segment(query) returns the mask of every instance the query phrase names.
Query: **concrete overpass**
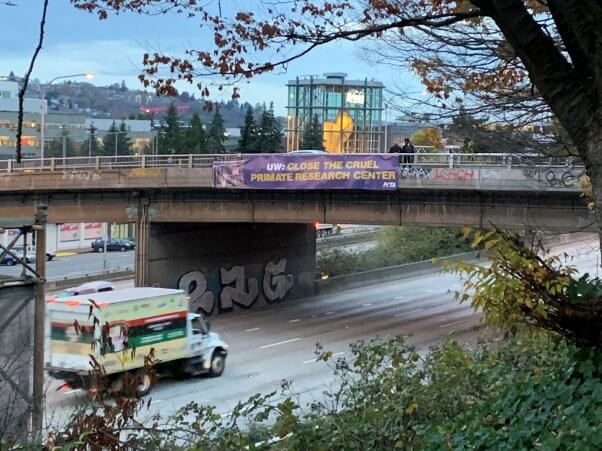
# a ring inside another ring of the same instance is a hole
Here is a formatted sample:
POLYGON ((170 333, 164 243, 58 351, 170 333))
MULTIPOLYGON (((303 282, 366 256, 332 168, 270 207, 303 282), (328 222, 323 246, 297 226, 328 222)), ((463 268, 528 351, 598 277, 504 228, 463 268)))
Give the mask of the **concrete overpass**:
POLYGON ((595 219, 580 194, 579 177, 584 169, 536 156, 517 156, 501 154, 418 154, 414 165, 400 169, 395 189, 385 191, 329 189, 303 190, 228 189, 215 187, 213 165, 235 163, 245 157, 240 155, 137 156, 26 160, 19 165, 9 161, 0 162, 0 217, 16 219, 32 215, 36 202, 47 203, 49 222, 135 222, 137 227, 136 283, 178 286, 189 290, 198 307, 206 312, 251 306, 259 299, 269 303, 312 293, 315 268, 315 234, 310 226, 311 222, 398 225, 462 226, 467 224, 479 227, 492 224, 509 229, 541 229, 559 232, 595 230, 595 219))

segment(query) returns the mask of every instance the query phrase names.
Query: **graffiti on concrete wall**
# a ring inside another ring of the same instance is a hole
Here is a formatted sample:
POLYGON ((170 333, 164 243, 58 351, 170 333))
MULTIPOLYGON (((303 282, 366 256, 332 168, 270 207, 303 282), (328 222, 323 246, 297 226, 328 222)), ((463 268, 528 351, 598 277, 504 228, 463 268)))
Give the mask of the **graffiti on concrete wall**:
POLYGON ((70 171, 62 171, 62 180, 90 180, 95 181, 101 179, 101 175, 95 171, 79 170, 74 170, 70 171))
POLYGON ((428 168, 416 167, 403 167, 400 171, 400 177, 403 179, 427 179, 431 178, 432 169, 428 168))
POLYGON ((461 181, 459 182, 476 181, 478 178, 478 170, 473 169, 447 168, 436 168, 432 170, 432 179, 439 181, 461 181))
POLYGON ((197 270, 189 272, 181 276, 178 282, 178 288, 189 293, 193 309, 209 315, 216 311, 231 311, 236 306, 242 308, 250 308, 259 300, 262 294, 266 302, 271 303, 282 301, 293 287, 294 283, 294 275, 285 273, 287 261, 286 257, 275 261, 270 261, 264 265, 261 289, 261 293, 258 277, 248 277, 246 268, 242 266, 221 267, 218 272, 219 284, 219 292, 215 293, 210 289, 206 273, 197 270))
POLYGON ((526 178, 545 184, 551 187, 564 187, 568 188, 577 185, 580 175, 578 171, 567 169, 526 169, 522 171, 526 178))

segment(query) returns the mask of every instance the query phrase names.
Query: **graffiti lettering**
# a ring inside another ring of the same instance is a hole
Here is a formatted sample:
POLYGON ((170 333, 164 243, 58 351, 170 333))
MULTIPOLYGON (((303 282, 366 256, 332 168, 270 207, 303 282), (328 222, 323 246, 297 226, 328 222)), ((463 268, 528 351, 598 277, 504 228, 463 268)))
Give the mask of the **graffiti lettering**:
MULTIPOLYGON (((207 276, 202 272, 197 270, 186 273, 178 279, 178 288, 187 292, 192 300, 192 309, 210 316, 216 309, 216 305, 218 311, 232 311, 235 304, 243 308, 248 308, 254 305, 260 297, 260 289, 257 277, 246 277, 246 268, 242 266, 233 266, 229 269, 223 267, 218 270, 219 283, 222 287, 217 294, 210 290, 207 276)), ((282 301, 294 286, 294 278, 292 274, 285 274, 287 258, 271 260, 264 266, 262 284, 263 297, 267 303, 282 301)))
POLYGON ((161 177, 162 173, 161 169, 157 168, 134 168, 130 170, 129 175, 131 177, 161 177))
POLYGON ((178 288, 187 292, 191 296, 192 308, 196 311, 200 310, 205 314, 210 315, 213 311, 215 302, 215 298, 213 292, 207 290, 207 281, 205 275, 199 271, 194 271, 186 274, 181 277, 178 282, 178 288))
POLYGON ((426 179, 431 178, 432 171, 433 170, 419 167, 403 167, 400 172, 400 177, 403 179, 409 178, 422 179, 426 179))
POLYGON ((471 169, 455 169, 441 168, 437 168, 433 170, 432 178, 436 180, 445 181, 475 181, 478 177, 478 171, 471 169))
POLYGON ((229 271, 224 268, 220 268, 220 277, 222 285, 226 285, 222 290, 219 296, 220 302, 220 307, 225 310, 232 310, 234 302, 242 308, 248 308, 252 306, 257 299, 259 293, 258 280, 255 278, 250 278, 245 282, 245 268, 242 266, 233 266, 229 271), (230 285, 234 283, 234 287, 230 285))
POLYGON ((102 177, 97 172, 91 171, 76 170, 72 171, 62 171, 62 180, 98 180, 102 177))
POLYGON ((575 186, 579 178, 579 175, 576 171, 551 169, 542 170, 536 169, 527 169, 522 171, 526 178, 542 183, 546 184, 551 187, 562 187, 569 188, 575 186))
POLYGON ((267 301, 274 302, 283 300, 286 295, 293 285, 293 276, 290 274, 283 274, 287 262, 286 258, 282 258, 275 264, 271 261, 266 264, 264 273, 263 284, 263 290, 267 301))
POLYGON ((480 169, 480 179, 482 180, 495 181, 500 181, 501 179, 502 172, 500 170, 494 169, 480 169))

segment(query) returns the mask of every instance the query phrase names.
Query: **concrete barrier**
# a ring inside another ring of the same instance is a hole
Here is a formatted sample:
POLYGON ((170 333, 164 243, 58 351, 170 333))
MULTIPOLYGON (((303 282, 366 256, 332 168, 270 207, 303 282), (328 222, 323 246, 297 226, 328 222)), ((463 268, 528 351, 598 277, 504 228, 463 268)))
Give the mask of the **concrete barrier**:
POLYGON ((129 279, 134 276, 134 272, 132 268, 125 268, 122 270, 107 272, 99 272, 83 274, 73 277, 66 277, 51 279, 47 280, 45 287, 47 291, 59 290, 65 288, 74 287, 87 282, 102 280, 109 280, 113 281, 120 280, 129 279))
POLYGON ((365 271, 357 273, 329 278, 324 280, 318 280, 316 283, 316 290, 317 294, 323 294, 372 285, 439 271, 445 261, 467 262, 477 260, 477 261, 486 260, 483 256, 483 252, 475 251, 469 252, 417 262, 365 271), (477 259, 479 252, 482 256, 477 259))

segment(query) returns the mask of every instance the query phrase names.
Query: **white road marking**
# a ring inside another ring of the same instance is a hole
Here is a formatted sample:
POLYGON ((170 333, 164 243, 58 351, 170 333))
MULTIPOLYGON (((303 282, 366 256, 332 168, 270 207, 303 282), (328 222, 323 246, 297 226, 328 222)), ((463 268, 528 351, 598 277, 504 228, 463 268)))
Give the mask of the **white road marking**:
POLYGON ((244 332, 250 332, 255 331, 261 329, 257 327, 254 328, 244 330, 246 331, 244 332))
POLYGON ((406 297, 404 296, 400 296, 393 299, 397 300, 403 299, 406 297))
POLYGON ((373 305, 373 303, 365 303, 367 304, 363 304, 362 307, 365 307, 373 305))
POLYGON ((443 328, 451 326, 462 323, 468 321, 469 321, 470 318, 465 319, 461 320, 446 324, 440 326, 438 327, 443 328))
POLYGON ((299 337, 296 338, 279 342, 261 346, 260 345, 259 349, 263 349, 267 348, 284 344, 300 340, 302 339, 299 337))
POLYGON ((75 389, 73 390, 66 391, 62 393, 64 395, 76 393, 83 391, 80 389, 75 389))
POLYGON ((404 312, 394 315, 395 317, 399 317, 407 315, 414 313, 416 313, 425 310, 424 308, 418 308, 420 309, 415 309, 410 311, 404 312))
POLYGON ((431 289, 429 289, 424 292, 428 293, 434 291, 431 289))
MULTIPOLYGON (((316 362, 319 360, 314 358, 314 359, 309 360, 302 362, 302 364, 306 364, 314 362, 316 362)), ((331 357, 334 357, 345 354, 347 352, 345 351, 341 352, 340 352, 332 354, 331 357)))
POLYGON ((330 315, 334 313, 333 311, 329 312, 326 312, 325 315, 330 315))
POLYGON ((426 309, 420 308, 416 308, 418 309, 410 310, 409 312, 405 312, 399 313, 394 317, 407 316, 405 315, 410 315, 413 313, 417 313, 422 311, 426 309))
POLYGON ((162 400, 153 400, 153 402, 152 400, 150 404, 152 404, 150 405, 164 401, 162 400))
POLYGON ((300 321, 300 319, 292 319, 294 320, 290 320, 287 322, 292 323, 300 321))

